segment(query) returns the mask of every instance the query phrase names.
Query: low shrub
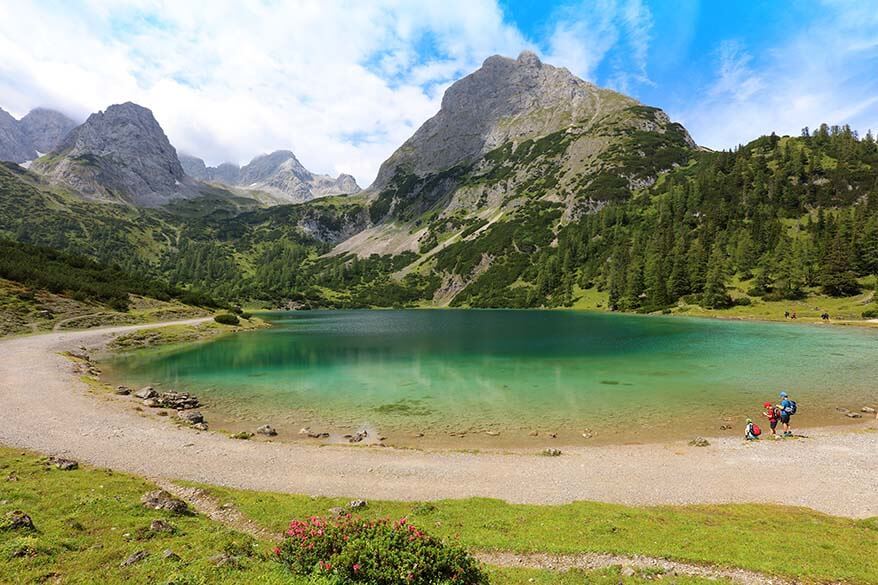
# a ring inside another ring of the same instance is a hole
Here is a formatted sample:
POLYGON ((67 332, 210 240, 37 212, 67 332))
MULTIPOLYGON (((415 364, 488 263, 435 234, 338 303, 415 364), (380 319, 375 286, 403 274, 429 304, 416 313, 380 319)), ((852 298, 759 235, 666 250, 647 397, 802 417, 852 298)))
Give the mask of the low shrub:
POLYGON ((743 296, 745 297, 741 297, 734 300, 734 304, 737 306, 751 306, 752 304, 752 299, 747 296, 743 296))
POLYGON ((867 310, 862 313, 862 317, 867 319, 878 318, 878 308, 874 309, 871 309, 867 310))
POLYGON ((235 315, 230 313, 222 313, 215 316, 214 320, 218 323, 226 325, 238 325, 240 322, 239 318, 235 315))
POLYGON ((328 579, 333 583, 368 583, 376 585, 435 585, 446 584, 479 585, 488 584, 487 578, 473 558, 461 547, 447 544, 425 533, 405 520, 368 520, 355 516, 347 515, 339 518, 313 517, 306 521, 294 520, 290 525, 280 546, 273 549, 277 560, 294 574, 328 579))
POLYGON ((248 312, 243 312, 238 316, 242 319, 249 320, 252 318, 252 314, 248 312))

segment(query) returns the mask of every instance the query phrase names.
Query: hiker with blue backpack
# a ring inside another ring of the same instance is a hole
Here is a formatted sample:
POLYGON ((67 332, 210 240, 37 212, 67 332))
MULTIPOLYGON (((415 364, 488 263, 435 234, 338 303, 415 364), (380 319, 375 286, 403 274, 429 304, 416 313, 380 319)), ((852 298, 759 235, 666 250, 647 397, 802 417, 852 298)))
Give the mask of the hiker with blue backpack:
POLYGON ((791 437, 792 433, 790 429, 790 421, 792 416, 796 414, 797 410, 797 406, 796 402, 790 398, 787 392, 783 391, 780 394, 781 402, 778 406, 780 413, 780 421, 782 425, 784 437, 791 437))

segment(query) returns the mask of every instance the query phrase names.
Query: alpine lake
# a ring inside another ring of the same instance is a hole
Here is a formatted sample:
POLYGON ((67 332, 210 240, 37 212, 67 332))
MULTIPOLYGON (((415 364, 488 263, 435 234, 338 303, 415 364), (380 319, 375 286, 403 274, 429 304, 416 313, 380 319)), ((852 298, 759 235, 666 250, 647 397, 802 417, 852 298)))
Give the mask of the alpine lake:
POLYGON ((321 442, 346 443, 348 436, 367 429, 369 442, 410 447, 466 449, 495 448, 506 449, 605 443, 643 443, 706 436, 741 435, 747 416, 768 427, 761 415, 763 401, 778 402, 778 392, 785 389, 799 404, 795 427, 852 423, 842 409, 857 410, 878 400, 878 331, 850 327, 624 315, 569 311, 511 310, 361 310, 262 313, 273 327, 190 345, 141 351, 111 357, 104 365, 112 382, 191 392, 207 405, 203 411, 213 430, 250 430, 268 422, 280 432, 274 440, 319 441, 306 435, 329 433, 321 442))

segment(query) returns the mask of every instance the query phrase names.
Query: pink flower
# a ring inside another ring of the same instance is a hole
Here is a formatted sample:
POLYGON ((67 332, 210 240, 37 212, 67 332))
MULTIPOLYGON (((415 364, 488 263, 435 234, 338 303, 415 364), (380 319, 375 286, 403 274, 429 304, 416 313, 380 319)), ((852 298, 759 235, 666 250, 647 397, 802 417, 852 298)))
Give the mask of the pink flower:
POLYGON ((276 556, 279 556, 281 552, 280 548, 278 547, 274 547, 273 552, 276 556))
POLYGON ((360 564, 356 563, 352 566, 354 573, 358 572, 360 568, 360 564))

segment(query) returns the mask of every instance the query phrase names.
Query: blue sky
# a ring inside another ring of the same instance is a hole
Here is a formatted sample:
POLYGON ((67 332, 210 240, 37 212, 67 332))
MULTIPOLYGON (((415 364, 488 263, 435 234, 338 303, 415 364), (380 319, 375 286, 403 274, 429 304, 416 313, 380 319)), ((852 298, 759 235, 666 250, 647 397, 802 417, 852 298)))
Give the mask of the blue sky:
POLYGON ((730 148, 767 132, 791 133, 826 122, 878 129, 878 7, 873 1, 807 0, 797 2, 680 0, 527 1, 523 0, 217 0, 207 3, 166 0, 25 0, 0 7, 0 106, 19 117, 35 106, 56 107, 80 119, 113 103, 131 100, 151 108, 178 150, 202 156, 212 165, 226 160, 241 163, 260 153, 282 148, 293 149, 306 166, 318 172, 354 174, 362 186, 372 181, 381 162, 439 107, 444 89, 493 54, 516 56, 523 48, 537 52, 546 63, 567 67, 576 75, 662 108, 687 127, 697 142, 715 148, 730 148))

